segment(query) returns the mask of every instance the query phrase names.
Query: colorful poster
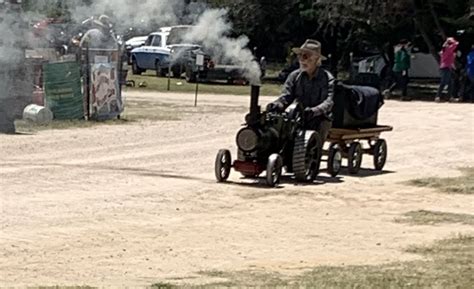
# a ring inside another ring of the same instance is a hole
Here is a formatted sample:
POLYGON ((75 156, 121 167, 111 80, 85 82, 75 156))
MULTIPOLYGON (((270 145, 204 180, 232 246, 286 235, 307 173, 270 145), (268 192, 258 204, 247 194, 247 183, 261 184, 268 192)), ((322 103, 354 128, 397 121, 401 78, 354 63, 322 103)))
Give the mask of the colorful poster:
POLYGON ((91 83, 92 105, 93 117, 100 120, 115 118, 122 112, 123 108, 120 92, 117 65, 114 63, 98 63, 92 64, 91 71, 91 83))

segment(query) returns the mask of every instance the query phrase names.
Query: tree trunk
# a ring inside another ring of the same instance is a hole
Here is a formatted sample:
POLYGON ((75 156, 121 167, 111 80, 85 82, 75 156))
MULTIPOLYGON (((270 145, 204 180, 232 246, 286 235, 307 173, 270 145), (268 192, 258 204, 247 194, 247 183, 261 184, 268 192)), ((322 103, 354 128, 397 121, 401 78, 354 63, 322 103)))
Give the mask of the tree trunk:
POLYGON ((432 0, 428 0, 428 5, 430 13, 432 16, 436 26, 438 30, 441 34, 443 38, 443 40, 446 40, 447 36, 445 30, 443 29, 439 20, 439 18, 434 8, 434 6, 432 0))
POLYGON ((412 0, 412 5, 414 13, 414 15, 413 20, 414 18, 415 25, 420 32, 424 41, 429 49, 430 52, 433 56, 438 62, 439 64, 440 58, 440 57, 436 48, 429 36, 429 35, 425 28, 422 24, 420 20, 420 10, 418 6, 417 8, 416 0, 412 0))
POLYGON ((440 58, 440 57, 437 50, 425 29, 424 28, 420 23, 419 19, 416 16, 414 19, 416 27, 417 27, 421 34, 430 51, 430 52, 435 58, 438 62, 439 64, 440 58))

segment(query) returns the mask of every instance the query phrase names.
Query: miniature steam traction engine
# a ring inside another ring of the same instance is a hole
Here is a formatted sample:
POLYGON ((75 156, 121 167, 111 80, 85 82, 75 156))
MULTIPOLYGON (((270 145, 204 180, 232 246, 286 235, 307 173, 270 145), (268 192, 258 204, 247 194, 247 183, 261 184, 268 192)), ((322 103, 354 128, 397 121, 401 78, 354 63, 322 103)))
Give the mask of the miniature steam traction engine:
MULTIPOLYGON (((216 157, 215 166, 216 179, 220 182, 227 181, 232 167, 246 178, 258 177, 262 172, 266 171, 266 184, 272 187, 279 183, 284 167, 288 173, 293 172, 295 179, 299 182, 313 181, 319 172, 322 153, 322 144, 319 134, 315 131, 305 129, 305 116, 301 105, 297 103, 292 104, 282 113, 271 112, 267 111, 261 112, 258 105, 259 93, 259 86, 252 86, 250 110, 246 117, 246 125, 237 133, 236 140, 238 149, 236 161, 232 162, 230 150, 220 149, 216 157)), ((338 146, 332 146, 328 154, 328 172, 333 176, 337 175, 341 166, 341 154, 338 146)))

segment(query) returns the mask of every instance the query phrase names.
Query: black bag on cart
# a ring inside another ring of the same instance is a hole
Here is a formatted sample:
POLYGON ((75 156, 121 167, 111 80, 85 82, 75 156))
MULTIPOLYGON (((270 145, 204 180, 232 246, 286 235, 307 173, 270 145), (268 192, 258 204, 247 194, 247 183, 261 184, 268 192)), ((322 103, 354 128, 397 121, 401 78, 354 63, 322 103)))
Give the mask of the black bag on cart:
POLYGON ((338 83, 335 89, 333 115, 333 128, 367 128, 377 126, 378 109, 383 105, 383 98, 379 90, 373 87, 356 85, 347 85, 342 83, 338 83))

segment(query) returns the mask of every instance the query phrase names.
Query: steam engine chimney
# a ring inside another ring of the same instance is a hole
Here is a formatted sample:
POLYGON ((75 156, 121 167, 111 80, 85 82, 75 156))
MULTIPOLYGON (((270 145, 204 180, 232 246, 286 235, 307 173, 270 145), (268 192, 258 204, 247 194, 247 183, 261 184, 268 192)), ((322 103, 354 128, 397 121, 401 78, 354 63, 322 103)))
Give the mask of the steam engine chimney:
POLYGON ((259 100, 260 86, 255 85, 251 85, 251 93, 250 110, 249 114, 247 117, 247 124, 252 125, 258 123, 260 114, 260 107, 258 104, 259 100))

